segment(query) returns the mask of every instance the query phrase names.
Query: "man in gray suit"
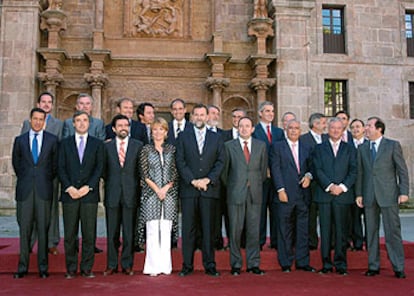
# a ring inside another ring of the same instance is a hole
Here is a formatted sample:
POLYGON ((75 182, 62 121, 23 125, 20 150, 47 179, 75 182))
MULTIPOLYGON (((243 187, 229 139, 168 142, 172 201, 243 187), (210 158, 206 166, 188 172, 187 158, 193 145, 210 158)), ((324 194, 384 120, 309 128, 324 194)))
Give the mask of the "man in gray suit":
MULTIPOLYGON (((75 107, 77 111, 82 111, 86 112, 89 116, 89 127, 88 134, 102 140, 106 139, 105 138, 105 129, 104 122, 100 119, 92 117, 91 115, 93 107, 93 98, 88 94, 84 93, 80 93, 78 96, 75 107)), ((73 126, 73 120, 74 119, 70 118, 65 120, 63 127, 62 138, 67 138, 65 137, 71 136, 75 134, 75 130, 73 126)))
POLYGON ((382 216, 387 251, 389 258, 392 264, 396 278, 405 278, 404 267, 404 251, 402 242, 400 221, 399 214, 399 204, 403 203, 408 201, 409 187, 409 181, 408 170, 403 155, 400 143, 384 137, 385 125, 383 121, 377 117, 370 117, 365 127, 366 135, 369 140, 359 146, 358 153, 358 174, 356 186, 356 202, 358 206, 365 209, 367 229, 368 271, 364 274, 367 276, 374 276, 379 274, 380 264, 379 237, 379 218, 381 212, 382 216))
MULTIPOLYGON (((50 214, 50 222, 48 232, 48 252, 53 255, 57 255, 59 253, 57 247, 60 239, 59 224, 59 212, 58 195, 58 191, 59 183, 57 177, 53 182, 53 195, 50 214)), ((42 129, 56 136, 60 140, 62 135, 63 123, 62 121, 52 116, 51 112, 52 113, 54 101, 54 97, 52 93, 46 91, 41 93, 38 97, 37 102, 37 107, 45 111, 46 113, 45 125, 42 129)), ((31 125, 29 120, 24 120, 21 131, 21 135, 31 130, 31 125)), ((37 239, 37 233, 36 228, 37 227, 33 226, 32 236, 30 246, 31 250, 37 239)))
POLYGON ((238 130, 240 138, 229 141, 225 143, 226 160, 222 175, 223 182, 226 184, 227 192, 227 203, 229 216, 230 240, 230 253, 231 275, 240 275, 242 264, 242 259, 240 249, 240 244, 241 236, 244 225, 246 229, 246 250, 247 272, 260 275, 264 274, 263 270, 259 269, 260 261, 260 245, 259 238, 263 183, 267 177, 268 155, 265 142, 250 137, 255 129, 252 119, 248 117, 242 117, 239 122, 238 130))

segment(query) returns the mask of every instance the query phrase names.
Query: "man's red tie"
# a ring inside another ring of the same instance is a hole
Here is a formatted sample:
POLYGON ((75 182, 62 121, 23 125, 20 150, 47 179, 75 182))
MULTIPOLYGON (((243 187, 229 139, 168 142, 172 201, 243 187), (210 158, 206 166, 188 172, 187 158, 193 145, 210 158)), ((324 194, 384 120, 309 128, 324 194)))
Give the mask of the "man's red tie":
POLYGON ((245 141, 244 142, 244 146, 243 151, 247 165, 249 163, 250 159, 250 155, 247 144, 249 142, 245 141))
POLYGON ((122 167, 124 166, 125 158, 125 150, 124 146, 125 142, 121 140, 118 154, 119 158, 120 166, 122 167))
POLYGON ((269 143, 272 143, 272 136, 271 132, 270 125, 267 125, 267 136, 269 143))

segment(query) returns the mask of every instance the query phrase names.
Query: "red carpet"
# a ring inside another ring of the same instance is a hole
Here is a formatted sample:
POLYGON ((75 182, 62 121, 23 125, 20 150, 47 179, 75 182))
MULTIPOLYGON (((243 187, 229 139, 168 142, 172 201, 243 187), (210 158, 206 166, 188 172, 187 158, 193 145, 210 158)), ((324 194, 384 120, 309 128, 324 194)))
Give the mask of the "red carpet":
MULTIPOLYGON (((136 254, 134 269, 137 273, 133 276, 127 276, 120 274, 104 277, 102 273, 106 266, 106 253, 97 254, 94 267, 96 278, 92 279, 86 279, 79 277, 69 281, 64 278, 65 267, 64 263, 63 246, 59 247, 61 254, 54 256, 49 256, 49 264, 50 278, 41 280, 37 275, 36 254, 32 255, 29 275, 22 279, 13 279, 12 274, 16 271, 18 259, 18 251, 19 247, 17 238, 0 238, 0 280, 1 294, 14 295, 97 295, 196 295, 262 295, 346 295, 365 295, 414 295, 414 243, 405 243, 406 259, 406 270, 407 278, 403 280, 395 279, 383 245, 381 253, 381 275, 370 278, 363 276, 367 263, 367 252, 348 252, 349 275, 344 277, 334 274, 322 275, 298 271, 294 271, 288 274, 282 273, 276 259, 276 251, 266 248, 261 252, 262 268, 267 272, 263 277, 244 273, 237 277, 230 275, 228 251, 216 251, 217 269, 221 272, 221 276, 215 279, 203 274, 201 260, 201 252, 197 252, 195 258, 195 273, 185 278, 178 277, 177 272, 181 267, 181 249, 173 250, 173 265, 174 273, 169 276, 149 277, 142 274, 144 254, 136 254)), ((317 268, 321 267, 319 251, 311 251, 311 265, 317 268)), ((98 238, 98 247, 106 249, 104 238, 98 238)))

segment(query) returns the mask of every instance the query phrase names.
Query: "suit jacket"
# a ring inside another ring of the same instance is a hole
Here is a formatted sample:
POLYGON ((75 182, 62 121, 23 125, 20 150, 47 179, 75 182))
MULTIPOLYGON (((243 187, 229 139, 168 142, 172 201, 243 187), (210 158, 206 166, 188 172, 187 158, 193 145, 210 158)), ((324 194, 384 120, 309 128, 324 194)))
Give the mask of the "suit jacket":
POLYGON ((23 201, 27 199, 33 189, 35 193, 40 198, 46 200, 51 200, 53 196, 53 179, 55 178, 57 171, 58 145, 58 138, 52 134, 45 131, 43 131, 43 137, 41 149, 37 164, 34 164, 29 141, 29 131, 15 138, 12 154, 12 164, 17 177, 16 192, 16 200, 23 201))
POLYGON ((117 148, 116 145, 116 140, 114 139, 104 144, 105 148, 103 173, 103 177, 105 181, 105 196, 104 205, 107 207, 122 207, 133 208, 137 207, 138 203, 139 182, 140 178, 139 173, 139 159, 141 150, 143 146, 143 142, 130 138, 128 139, 128 145, 125 157, 124 167, 120 166, 117 148))
POLYGON ((272 141, 271 144, 268 140, 267 133, 263 128, 261 124, 260 123, 256 125, 254 132, 252 136, 257 139, 265 142, 267 149, 268 154, 270 151, 270 146, 279 141, 283 140, 284 138, 284 133, 282 129, 272 125, 271 128, 272 137, 272 141))
MULTIPOLYGON (((310 186, 305 189, 300 186, 300 180, 304 177, 306 173, 311 173, 311 154, 312 148, 300 140, 298 141, 298 145, 300 173, 299 174, 289 145, 286 140, 283 140, 272 146, 270 154, 270 166, 272 179, 276 190, 277 191, 283 188, 288 196, 288 203, 294 203, 297 201, 302 200, 309 205, 311 201, 311 197, 310 186)), ((276 201, 280 201, 277 197, 276 201)))
MULTIPOLYGON (((171 120, 168 124, 168 129, 167 140, 166 142, 175 146, 176 146, 177 142, 177 140, 175 137, 175 133, 173 123, 171 120)), ((186 120, 184 128, 184 131, 193 128, 193 124, 190 122, 186 120)))
POLYGON ((73 186, 78 189, 87 184, 92 190, 86 195, 79 200, 82 202, 95 203, 99 202, 99 181, 102 174, 104 159, 104 147, 102 141, 90 135, 88 135, 84 153, 83 161, 81 164, 78 154, 75 138, 75 135, 62 139, 59 151, 58 172, 61 183, 61 202, 75 202, 66 191, 68 187, 73 186))
POLYGON ((388 207, 394 205, 398 202, 398 195, 409 195, 409 181, 408 170, 403 155, 400 142, 386 138, 382 138, 376 156, 375 161, 372 162, 370 146, 370 141, 365 141, 358 149, 358 176, 355 188, 356 196, 362 196, 364 205, 369 207, 376 201, 380 207, 388 207))
POLYGON ((230 130, 223 130, 221 134, 221 136, 223 140, 223 142, 225 142, 233 140, 233 138, 232 129, 228 129, 230 130))
POLYGON ((340 204, 352 204, 354 201, 354 194, 353 185, 355 184, 357 175, 357 165, 356 150, 354 146, 341 141, 338 150, 336 158, 329 141, 326 141, 321 144, 315 146, 312 156, 313 166, 313 175, 319 186, 317 186, 314 198, 314 202, 327 203, 333 201, 340 204), (332 183, 335 184, 343 184, 347 187, 348 191, 343 193, 339 196, 334 196, 324 190, 332 183))
POLYGON ((181 133, 177 140, 176 164, 180 177, 180 184, 179 188, 180 192, 180 198, 193 198, 199 196, 218 199, 220 196, 220 175, 224 166, 225 156, 223 149, 223 143, 221 138, 218 134, 208 130, 206 132, 204 147, 201 156, 199 152, 194 128, 191 128, 181 133), (207 191, 200 191, 191 185, 191 181, 195 179, 203 178, 208 177, 211 181, 207 191))
MULTIPOLYGON (((90 119, 88 133, 91 137, 92 136, 101 140, 105 140, 105 131, 104 122, 100 119, 89 116, 89 121, 90 119)), ((63 127, 62 138, 66 138, 67 137, 72 136, 76 133, 75 132, 73 125, 73 120, 74 119, 70 118, 64 121, 63 127)))
MULTIPOLYGON (((60 120, 56 118, 51 115, 49 115, 49 120, 48 118, 45 130, 46 131, 58 137, 59 141, 62 138, 63 122, 60 120)), ((29 131, 30 131, 31 127, 29 120, 25 120, 21 129, 21 134, 25 133, 29 131)))
MULTIPOLYGON (((310 132, 301 135, 300 138, 300 142, 301 142, 306 145, 312 148, 313 149, 317 144, 317 143, 314 138, 311 132, 309 131, 310 132)), ((322 142, 326 141, 329 138, 327 134, 321 134, 322 142)))
MULTIPOLYGON (((142 142, 143 143, 148 141, 146 133, 146 129, 145 125, 137 121, 131 119, 130 124, 130 138, 138 140, 142 142)), ((116 135, 113 131, 111 123, 105 126, 105 140, 112 139, 114 139, 116 135)))
POLYGON ((262 203, 262 195, 263 183, 266 178, 268 159, 266 151, 266 146, 262 141, 252 138, 250 157, 249 163, 247 165, 245 158, 239 139, 235 139, 227 142, 224 144, 226 157, 222 177, 223 182, 226 186, 227 190, 227 204, 243 204, 248 199, 248 191, 250 191, 253 203, 260 204, 262 203))

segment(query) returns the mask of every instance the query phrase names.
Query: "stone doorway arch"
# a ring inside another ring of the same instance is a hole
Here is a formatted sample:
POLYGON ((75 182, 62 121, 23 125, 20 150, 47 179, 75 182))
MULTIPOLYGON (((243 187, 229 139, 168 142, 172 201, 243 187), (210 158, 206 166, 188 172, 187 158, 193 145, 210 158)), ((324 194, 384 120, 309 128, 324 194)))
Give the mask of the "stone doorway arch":
POLYGON ((231 112, 233 109, 238 107, 246 110, 247 114, 253 118, 255 118, 255 114, 254 113, 255 111, 253 107, 253 98, 249 99, 243 96, 239 95, 231 95, 223 100, 222 109, 222 115, 223 129, 230 129, 232 126, 232 119, 231 112))

